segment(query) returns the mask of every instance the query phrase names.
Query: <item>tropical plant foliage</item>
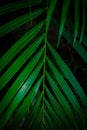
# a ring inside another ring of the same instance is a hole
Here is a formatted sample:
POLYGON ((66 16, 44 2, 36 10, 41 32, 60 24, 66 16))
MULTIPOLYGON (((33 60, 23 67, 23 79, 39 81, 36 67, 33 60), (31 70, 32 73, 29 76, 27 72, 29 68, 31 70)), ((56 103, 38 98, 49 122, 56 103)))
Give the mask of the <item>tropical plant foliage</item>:
POLYGON ((0 130, 5 129, 11 129, 18 130, 20 126, 22 130, 32 130, 57 130, 55 129, 64 130, 81 130, 79 129, 86 130, 87 128, 86 124, 87 122, 85 112, 87 108, 87 97, 84 92, 83 88, 75 77, 72 72, 68 66, 61 57, 57 50, 61 43, 62 44, 61 40, 63 37, 66 41, 67 47, 69 43, 70 45, 82 58, 85 63, 87 63, 87 50, 86 52, 87 45, 87 41, 86 32, 87 34, 86 25, 86 10, 87 4, 86 0, 73 0, 75 1, 67 0, 60 1, 54 0, 23 0, 16 2, 8 2, 0 7, 0 18, 8 20, 3 22, 0 27, 0 35, 1 41, 6 38, 6 43, 9 36, 15 36, 16 42, 13 38, 12 43, 9 47, 0 43, 0 46, 6 46, 5 51, 1 52, 0 65, 0 93, 1 97, 0 102, 0 130), (50 39, 49 34, 51 38, 50 25, 56 28, 57 42, 56 40, 54 44, 50 39), (27 31, 23 32, 22 29, 26 25, 27 31), (16 17, 7 19, 11 14, 16 17), (19 29, 21 27, 21 36, 18 35, 19 29), (19 13, 20 11, 24 11, 23 13, 19 13), (31 27, 28 29, 28 25, 31 27))

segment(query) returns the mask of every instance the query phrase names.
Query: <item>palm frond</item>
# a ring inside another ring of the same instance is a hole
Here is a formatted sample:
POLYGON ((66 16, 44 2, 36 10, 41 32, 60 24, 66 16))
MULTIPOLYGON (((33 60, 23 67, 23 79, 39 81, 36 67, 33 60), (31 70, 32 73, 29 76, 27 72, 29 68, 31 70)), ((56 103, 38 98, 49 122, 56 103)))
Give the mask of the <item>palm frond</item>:
POLYGON ((52 43, 49 37, 50 33, 50 26, 51 24, 55 27, 58 32, 57 34, 58 44, 62 45, 61 41, 62 37, 67 41, 66 45, 68 46, 67 43, 71 45, 72 48, 76 50, 76 51, 82 58, 85 63, 87 63, 87 53, 86 49, 87 45, 87 38, 85 34, 86 14, 85 4, 86 4, 85 0, 81 1, 75 0, 73 4, 74 12, 73 11, 74 17, 74 24, 68 16, 70 13, 70 7, 71 1, 69 0, 68 1, 64 0, 63 3, 60 1, 62 8, 62 13, 60 8, 58 13, 56 10, 58 2, 57 0, 52 1, 46 0, 47 1, 42 0, 38 0, 24 1, 21 0, 20 2, 13 2, 3 6, 4 7, 0 7, 0 15, 5 16, 10 14, 24 9, 28 9, 27 13, 18 16, 12 20, 10 20, 6 23, 0 26, 0 34, 1 42, 5 37, 8 38, 12 31, 18 31, 17 29, 22 27, 23 25, 32 23, 31 29, 27 29, 25 33, 8 49, 3 53, 0 59, 0 92, 1 96, 0 103, 0 130, 7 129, 14 129, 12 130, 18 129, 21 125, 21 129, 32 130, 41 130, 39 129, 46 130, 57 130, 55 129, 64 130, 62 129, 70 130, 74 130, 73 129, 77 130, 81 129, 85 130, 87 127, 87 120, 85 114, 85 109, 87 109, 87 96, 84 91, 82 86, 72 72, 68 66, 62 58, 58 51, 55 47, 57 43, 52 43), (79 25, 80 21, 80 17, 79 10, 78 10, 82 1, 82 24, 81 28, 79 25), (61 14, 61 17, 57 20, 59 13, 61 14), (81 33, 78 34, 80 28, 81 29, 81 33), (79 34, 81 35, 79 39, 79 34))
POLYGON ((75 5, 74 9, 75 19, 74 31, 74 35, 73 46, 75 44, 78 33, 79 27, 79 4, 80 4, 79 0, 74 0, 74 7, 75 5))
MULTIPOLYGON (((43 78, 41 77, 37 82, 36 84, 35 82, 35 84, 31 90, 30 91, 26 98, 25 98, 23 103, 20 107, 18 111, 15 115, 14 120, 14 125, 13 123, 14 127, 19 124, 21 120, 25 115, 26 113, 29 109, 31 105, 34 105, 32 103, 34 100, 36 96, 40 86, 43 78)), ((36 109, 36 107, 33 108, 35 109, 34 112, 36 109)), ((30 115, 29 114, 29 116, 30 116, 30 115)), ((31 117, 32 119, 32 116, 31 117)))
MULTIPOLYGON (((85 47, 81 44, 78 43, 80 42, 76 40, 76 41, 73 47, 76 51, 82 58, 87 64, 87 57, 86 59, 87 55, 87 52, 85 47)), ((65 28, 64 27, 63 33, 64 34, 62 34, 65 39, 67 40, 68 44, 70 44, 72 46, 73 41, 73 37, 71 33, 65 28)), ((83 42, 85 46, 87 46, 86 41, 87 38, 84 34, 83 37, 83 41, 81 42, 83 42)), ((52 20, 54 24, 56 27, 57 28, 58 28, 58 24, 59 25, 57 21, 56 19, 55 21, 54 17, 52 20)), ((71 28, 71 25, 68 24, 69 28, 71 28)), ((70 21, 69 20, 69 22, 70 22, 70 21)), ((72 26, 73 26, 73 25, 72 24, 72 26)))
POLYGON ((23 25, 24 24, 25 24, 30 21, 31 21, 32 18, 32 20, 41 14, 44 10, 45 9, 38 9, 34 11, 33 10, 31 17, 28 13, 26 14, 25 14, 11 21, 0 27, 0 37, 1 37, 6 34, 10 32, 23 25))
POLYGON ((82 15, 83 13, 82 18, 82 27, 81 31, 80 42, 79 40, 80 44, 82 41, 85 28, 86 20, 86 12, 85 1, 83 0, 82 3, 82 15))
POLYGON ((1 108, 0 106, 0 115, 3 113, 6 108, 13 98, 19 89, 21 88, 22 84, 24 84, 24 83, 32 71, 35 67, 39 60, 43 52, 43 50, 41 50, 41 51, 37 53, 37 54, 29 63, 22 72, 16 80, 12 85, 4 97, 0 104, 1 108), (28 71, 29 70, 31 71, 28 71))
MULTIPOLYGON (((16 2, 7 4, 2 7, 0 7, 0 15, 2 15, 13 12, 14 11, 20 10, 21 9, 29 7, 28 6, 27 2, 22 0, 20 2, 16 2)), ((37 5, 44 2, 42 1, 44 0, 40 0, 38 1, 32 0, 31 2, 30 0, 30 5, 33 6, 37 5)))
POLYGON ((43 20, 42 22, 37 25, 28 32, 14 44, 1 58, 0 61, 1 65, 0 63, 0 72, 4 69, 5 65, 6 67, 8 63, 22 50, 28 43, 29 42, 36 36, 34 35, 37 35, 39 31, 40 31, 44 24, 43 20))
POLYGON ((6 82, 10 82, 8 81, 14 76, 12 75, 16 75, 15 74, 23 65, 28 59, 29 57, 30 59, 30 57, 35 51, 38 47, 43 39, 43 35, 35 41, 31 46, 28 47, 30 48, 28 48, 23 52, 21 56, 17 57, 19 58, 17 59, 16 60, 9 68, 2 76, 0 80, 1 86, 0 85, 0 90, 2 90, 2 88, 8 83, 6 82))
POLYGON ((51 1, 49 7, 47 10, 47 14, 46 23, 46 34, 48 32, 49 26, 51 21, 52 15, 56 5, 57 1, 57 0, 52 1, 52 0, 51 1))
POLYGON ((60 24, 59 33, 57 46, 59 46, 60 41, 63 31, 66 20, 68 11, 69 9, 70 0, 66 1, 68 0, 64 0, 63 5, 62 11, 60 24))

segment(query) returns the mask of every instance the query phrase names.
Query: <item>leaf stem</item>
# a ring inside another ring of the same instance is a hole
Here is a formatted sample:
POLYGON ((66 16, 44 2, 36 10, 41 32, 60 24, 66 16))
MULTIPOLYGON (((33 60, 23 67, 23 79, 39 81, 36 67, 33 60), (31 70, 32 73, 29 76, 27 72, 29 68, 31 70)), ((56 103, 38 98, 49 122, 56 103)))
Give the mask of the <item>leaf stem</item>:
MULTIPOLYGON (((47 41, 46 43, 47 39, 47 36, 45 36, 44 43, 45 43, 44 46, 44 60, 43 73, 43 123, 44 121, 44 99, 45 87, 45 80, 46 68, 46 45, 47 41)), ((44 128, 43 127, 43 129, 44 129, 44 128)))

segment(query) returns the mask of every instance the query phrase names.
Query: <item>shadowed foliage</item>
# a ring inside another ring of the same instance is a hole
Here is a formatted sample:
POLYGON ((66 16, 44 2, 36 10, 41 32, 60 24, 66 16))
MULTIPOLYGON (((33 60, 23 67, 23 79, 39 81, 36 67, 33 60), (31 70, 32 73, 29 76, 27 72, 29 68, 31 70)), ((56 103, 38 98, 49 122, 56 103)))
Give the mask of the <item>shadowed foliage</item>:
MULTIPOLYGON (((87 24, 86 20, 87 4, 86 0, 60 0, 62 1, 54 0, 30 0, 10 1, 12 0, 7 1, 3 0, 0 4, 0 130, 11 130, 9 129, 16 130, 72 130, 87 130, 87 95, 84 87, 78 79, 75 74, 76 70, 76 64, 74 64, 74 71, 71 66, 72 58, 71 56, 70 62, 65 60, 62 56, 65 53, 60 48, 64 45, 70 53, 73 49, 73 51, 81 60, 86 66, 87 64, 87 24)), ((87 69, 83 67, 85 70, 86 79, 87 77, 87 69)), ((87 80, 86 82, 86 86, 87 88, 87 80)), ((77 65, 80 66, 80 64, 77 65)))

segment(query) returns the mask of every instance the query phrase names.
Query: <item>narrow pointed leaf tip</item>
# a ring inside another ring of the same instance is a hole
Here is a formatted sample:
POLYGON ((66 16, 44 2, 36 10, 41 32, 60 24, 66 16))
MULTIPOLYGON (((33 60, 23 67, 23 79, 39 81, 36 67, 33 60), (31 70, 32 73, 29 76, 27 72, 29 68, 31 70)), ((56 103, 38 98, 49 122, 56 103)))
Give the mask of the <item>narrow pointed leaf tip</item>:
POLYGON ((58 0, 51 0, 48 10, 47 14, 46 25, 46 35, 48 32, 49 26, 51 21, 52 15, 54 11, 57 1, 58 0))
POLYGON ((80 4, 79 0, 74 0, 74 12, 75 18, 74 29, 74 33, 73 46, 75 45, 76 39, 78 35, 79 25, 79 2, 80 4))
POLYGON ((64 0, 63 5, 61 19, 60 23, 59 32, 58 38, 57 47, 58 47, 60 42, 63 31, 66 20, 68 13, 70 2, 72 0, 64 0))
POLYGON ((82 25, 80 38, 79 43, 81 43, 83 39, 84 32, 86 23, 86 9, 84 0, 82 2, 82 25))

